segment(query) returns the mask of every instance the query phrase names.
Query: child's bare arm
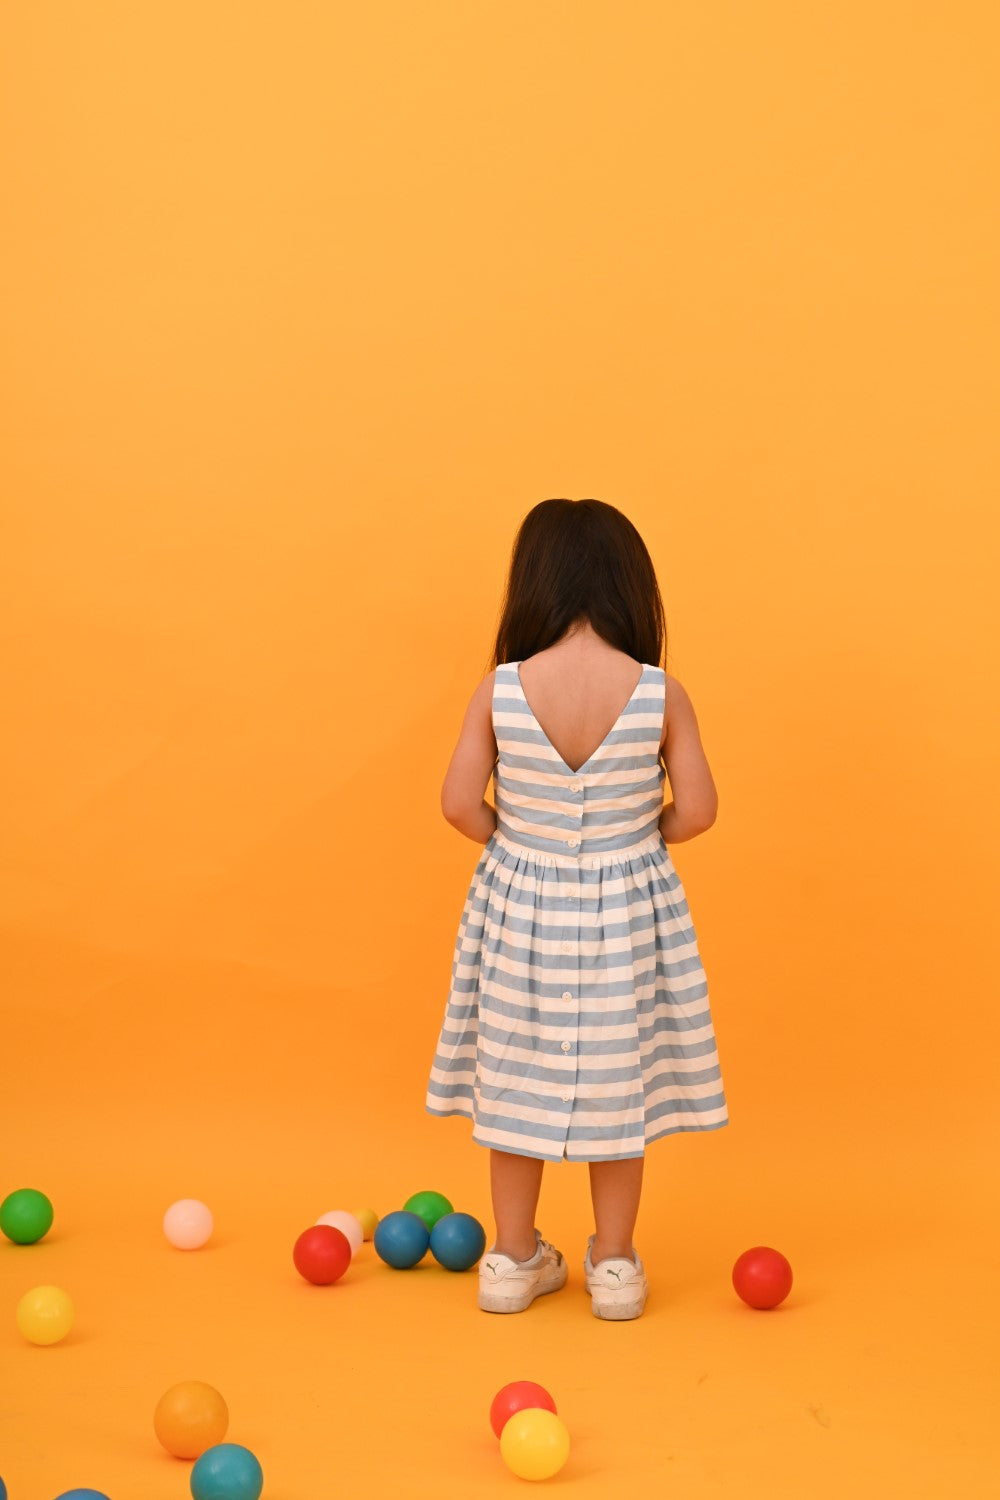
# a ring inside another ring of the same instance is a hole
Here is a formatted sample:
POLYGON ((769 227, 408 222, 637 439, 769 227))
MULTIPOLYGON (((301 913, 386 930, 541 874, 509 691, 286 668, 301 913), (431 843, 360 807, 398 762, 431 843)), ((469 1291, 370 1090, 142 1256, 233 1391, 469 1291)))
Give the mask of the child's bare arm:
POLYGON ((448 822, 471 840, 485 844, 496 829, 496 812, 484 795, 496 762, 498 751, 492 724, 492 701, 495 672, 491 672, 478 686, 468 705, 458 741, 446 774, 441 793, 442 812, 448 822))
POLYGON ((661 748, 661 757, 666 768, 673 800, 664 807, 659 824, 660 832, 666 843, 686 841, 703 832, 715 822, 718 805, 718 795, 701 741, 695 712, 688 694, 677 679, 666 676, 666 733, 661 748))

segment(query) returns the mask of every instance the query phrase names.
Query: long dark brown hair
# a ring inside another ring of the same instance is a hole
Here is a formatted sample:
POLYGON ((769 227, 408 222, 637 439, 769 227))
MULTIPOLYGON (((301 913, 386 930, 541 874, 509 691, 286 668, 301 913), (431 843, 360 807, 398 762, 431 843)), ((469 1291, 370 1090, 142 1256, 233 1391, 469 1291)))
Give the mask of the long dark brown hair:
POLYGON ((652 561, 639 533, 625 515, 612 506, 595 499, 550 498, 539 503, 524 517, 515 539, 490 669, 509 661, 521 661, 555 643, 582 614, 602 638, 640 663, 665 666, 666 644, 665 615, 652 561))

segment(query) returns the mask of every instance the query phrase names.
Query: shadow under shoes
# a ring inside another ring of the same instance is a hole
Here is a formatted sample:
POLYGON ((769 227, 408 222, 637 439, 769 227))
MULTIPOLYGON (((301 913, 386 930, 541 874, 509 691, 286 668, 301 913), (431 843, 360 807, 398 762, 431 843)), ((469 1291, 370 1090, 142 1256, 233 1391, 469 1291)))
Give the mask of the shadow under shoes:
POLYGON ((479 1265, 478 1305, 481 1310, 499 1313, 523 1312, 538 1296, 561 1289, 567 1282, 568 1267, 562 1254, 544 1239, 536 1228, 536 1251, 530 1259, 520 1262, 494 1251, 487 1251, 479 1265))
POLYGON ((648 1294, 647 1278, 638 1253, 634 1252, 634 1260, 621 1257, 603 1259, 594 1267, 591 1254, 595 1236, 590 1235, 584 1263, 586 1291, 591 1295, 591 1309, 594 1316, 607 1320, 627 1320, 637 1318, 642 1314, 648 1294))

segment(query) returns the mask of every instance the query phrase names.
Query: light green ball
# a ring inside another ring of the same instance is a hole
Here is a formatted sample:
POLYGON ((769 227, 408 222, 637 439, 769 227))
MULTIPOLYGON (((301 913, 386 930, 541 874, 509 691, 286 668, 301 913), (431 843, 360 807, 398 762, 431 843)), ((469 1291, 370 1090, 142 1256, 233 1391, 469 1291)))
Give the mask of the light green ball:
POLYGON ((434 1191, 426 1190, 412 1195, 404 1205, 404 1210, 415 1214, 422 1219, 428 1230, 432 1230, 439 1219, 454 1211, 452 1204, 445 1196, 434 1191))

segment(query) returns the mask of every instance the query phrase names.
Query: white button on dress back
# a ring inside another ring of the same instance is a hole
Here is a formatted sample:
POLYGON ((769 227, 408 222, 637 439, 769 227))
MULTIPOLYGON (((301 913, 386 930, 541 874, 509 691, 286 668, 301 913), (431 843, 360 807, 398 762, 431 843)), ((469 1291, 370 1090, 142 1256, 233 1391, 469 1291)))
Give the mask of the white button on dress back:
POLYGON ((571 992, 567 990, 563 992, 562 997, 564 1001, 569 1001, 573 998, 571 992))
POLYGON ((563 1052, 567 1052, 571 1050, 571 1043, 565 1040, 561 1045, 561 1049, 563 1052))
POLYGON ((576 847, 580 844, 580 839, 575 836, 571 836, 567 841, 569 847, 576 847))

